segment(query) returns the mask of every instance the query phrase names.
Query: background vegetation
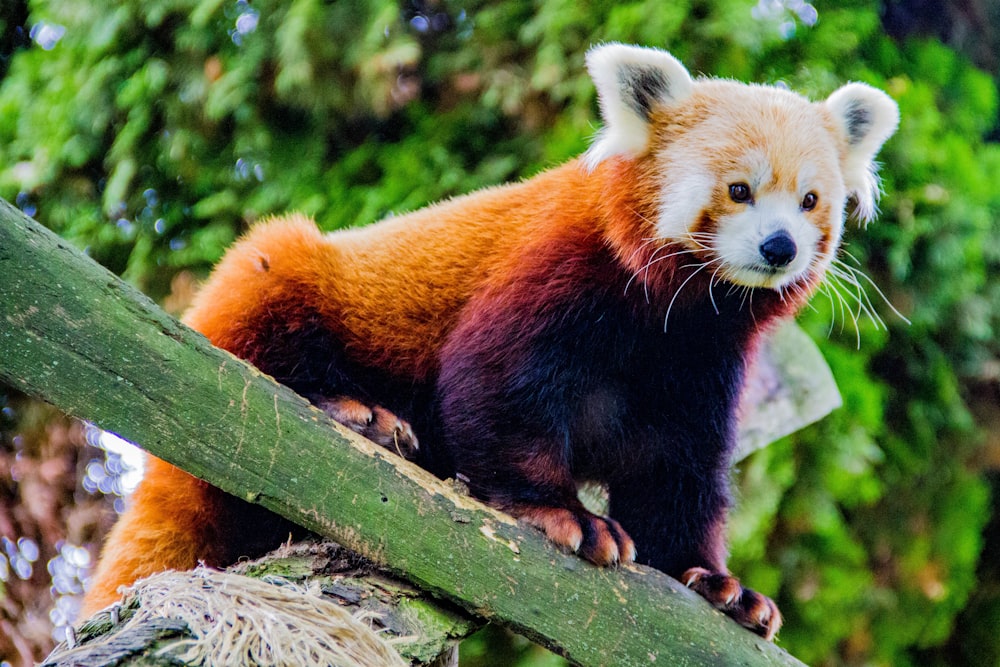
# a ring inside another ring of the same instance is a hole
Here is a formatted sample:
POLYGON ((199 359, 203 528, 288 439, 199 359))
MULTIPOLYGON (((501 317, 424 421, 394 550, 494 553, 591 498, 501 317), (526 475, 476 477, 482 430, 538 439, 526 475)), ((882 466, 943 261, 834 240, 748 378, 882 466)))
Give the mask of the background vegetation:
MULTIPOLYGON (((752 81, 779 82, 819 99, 847 80, 862 80, 887 90, 900 104, 903 125, 882 154, 885 195, 879 222, 847 232, 847 248, 912 325, 879 304, 887 326, 856 317, 820 298, 800 320, 820 343, 841 387, 846 406, 824 422, 755 454, 739 471, 742 504, 733 521, 733 567, 754 586, 775 596, 787 618, 781 644, 804 661, 819 665, 1000 665, 1000 525, 994 520, 1000 465, 1000 188, 996 70, 1000 10, 991 2, 807 2, 791 0, 683 0, 672 2, 353 0, 130 0, 95 4, 69 0, 10 0, 0 5, 0 193, 175 310, 228 244, 256 218, 291 209, 313 214, 325 229, 363 223, 485 185, 533 174, 583 151, 596 128, 595 94, 581 63, 590 44, 612 40, 667 47, 694 71, 752 81)), ((118 464, 94 468, 83 448, 51 445, 87 440, 70 427, 40 426, 38 410, 0 387, 0 541, 0 661, 39 658, 60 612, 48 620, 36 601, 38 586, 51 586, 55 599, 74 591, 87 559, 75 547, 93 548, 102 526, 96 510, 77 520, 118 464), (57 479, 61 495, 43 508, 30 505, 38 490, 57 479), (73 470, 92 481, 87 489, 65 486, 73 470)), ((468 664, 556 663, 526 644, 493 631, 464 646, 468 664)))

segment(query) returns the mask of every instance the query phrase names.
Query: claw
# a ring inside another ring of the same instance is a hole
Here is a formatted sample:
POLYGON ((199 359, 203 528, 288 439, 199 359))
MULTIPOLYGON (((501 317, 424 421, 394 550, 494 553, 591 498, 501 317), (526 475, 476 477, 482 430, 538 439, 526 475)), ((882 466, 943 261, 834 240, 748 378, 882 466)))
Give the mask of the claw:
POLYGON ((685 585, 700 594, 715 607, 743 626, 768 640, 773 640, 782 623, 782 617, 775 603, 769 598, 742 586, 736 578, 726 573, 712 571, 699 567, 688 569, 680 579, 685 585))
POLYGON ((324 397, 316 401, 316 405, 332 418, 350 429, 405 458, 412 460, 419 448, 418 442, 409 424, 387 410, 379 406, 368 406, 354 399, 341 396, 329 398, 324 397))
POLYGON ((581 508, 577 511, 558 507, 532 506, 520 506, 509 510, 527 523, 543 530, 549 539, 557 544, 568 548, 582 557, 598 565, 606 566, 632 563, 635 557, 635 547, 633 541, 617 522, 612 519, 595 515, 581 508))

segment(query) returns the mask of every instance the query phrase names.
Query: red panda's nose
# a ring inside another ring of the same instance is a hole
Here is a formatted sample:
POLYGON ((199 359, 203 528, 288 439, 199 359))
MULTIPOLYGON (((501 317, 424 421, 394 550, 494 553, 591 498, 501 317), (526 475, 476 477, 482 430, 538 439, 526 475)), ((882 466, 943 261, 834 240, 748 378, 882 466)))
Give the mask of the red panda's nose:
POLYGON ((797 252, 796 244, 788 232, 782 230, 773 233, 762 242, 759 247, 760 254, 771 267, 778 268, 786 266, 794 260, 797 252))

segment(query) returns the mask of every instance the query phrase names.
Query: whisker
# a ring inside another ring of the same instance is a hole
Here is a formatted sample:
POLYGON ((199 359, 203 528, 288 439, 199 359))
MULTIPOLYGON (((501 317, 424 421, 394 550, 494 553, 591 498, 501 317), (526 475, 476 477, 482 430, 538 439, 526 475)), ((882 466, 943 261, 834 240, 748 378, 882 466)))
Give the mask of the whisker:
POLYGON ((786 287, 788 293, 795 297, 796 302, 803 303, 815 312, 816 310, 808 300, 810 294, 803 285, 797 282, 793 282, 786 287))
POLYGON ((685 236, 701 249, 711 251, 713 248, 713 244, 718 236, 712 233, 696 232, 688 232, 685 236))
POLYGON ((646 216, 635 209, 629 206, 629 211, 634 215, 643 221, 655 227, 655 222, 646 217, 646 216))
POLYGON ((664 320, 664 332, 667 331, 669 316, 675 301, 683 289, 688 283, 693 278, 699 273, 709 266, 709 264, 700 264, 696 270, 691 273, 676 290, 668 306, 664 320))
POLYGON ((709 294, 710 300, 714 311, 717 316, 720 312, 715 301, 714 296, 713 290, 718 274, 723 268, 721 261, 719 265, 715 270, 712 275, 709 282, 709 294))
MULTIPOLYGON (((747 299, 751 292, 751 288, 745 285, 741 285, 743 293, 739 310, 742 311, 743 308, 747 301, 747 299)), ((752 296, 750 299, 750 306, 752 310, 752 296)))
POLYGON ((858 311, 859 317, 863 312, 870 318, 877 329, 889 330, 882 319, 877 313, 875 308, 853 270, 848 273, 844 273, 839 267, 831 267, 831 272, 836 276, 852 285, 854 289, 851 295, 858 303, 858 311))
POLYGON ((908 325, 912 324, 891 302, 874 280, 862 270, 847 265, 839 260, 834 260, 835 264, 846 269, 859 278, 863 278, 877 293, 886 305, 892 310, 895 315, 901 319, 908 325))
POLYGON ((626 264, 632 261, 635 257, 638 254, 644 249, 658 240, 659 239, 653 238, 644 238, 642 243, 632 251, 632 253, 627 257, 626 264))
MULTIPOLYGON (((860 330, 858 318, 853 311, 848 305, 844 294, 842 290, 846 288, 843 282, 844 278, 837 272, 831 270, 828 275, 831 277, 831 284, 834 288, 834 293, 836 294, 841 305, 841 316, 849 315, 856 331, 856 346, 860 350, 860 330)), ((849 292, 850 297, 857 299, 853 293, 849 292)), ((861 311, 859 309, 859 316, 861 311)))
MULTIPOLYGON (((653 261, 662 250, 668 246, 665 245, 655 249, 647 262, 647 264, 635 271, 625 284, 623 294, 627 294, 629 288, 632 283, 644 269, 647 271, 647 278, 648 276, 648 269, 649 263, 653 261)), ((648 240, 643 245, 636 249, 630 257, 629 261, 646 246, 650 244, 653 240, 648 240)), ((647 303, 649 302, 648 288, 644 283, 644 291, 647 303)))
MULTIPOLYGON (((685 254, 694 254, 695 251, 688 249, 679 250, 669 254, 660 256, 659 253, 663 250, 672 247, 667 244, 656 250, 645 265, 632 274, 625 286, 625 294, 632 283, 640 274, 645 272, 645 277, 648 279, 648 274, 649 270, 652 265, 673 257, 685 254)), ((647 303, 648 301, 648 290, 647 292, 647 303)))
MULTIPOLYGON (((819 314, 819 310, 809 300, 805 300, 805 306, 814 312, 814 313, 819 314)), ((798 297, 802 298, 804 294, 804 290, 800 288, 796 288, 796 292, 798 297)))
POLYGON ((841 332, 842 334, 848 318, 847 316, 849 307, 842 291, 843 288, 840 281, 838 280, 832 283, 833 292, 836 296, 840 308, 841 326, 841 332))
MULTIPOLYGON (((861 261, 853 254, 847 250, 845 246, 842 246, 839 253, 851 260, 859 267, 863 266, 862 265, 861 261)), ((838 258, 834 258, 834 262, 843 264, 844 262, 838 258)))
POLYGON ((836 322, 836 305, 833 298, 832 288, 825 282, 819 284, 819 290, 828 298, 830 305, 830 325, 827 332, 827 338, 829 338, 832 334, 834 326, 836 322))

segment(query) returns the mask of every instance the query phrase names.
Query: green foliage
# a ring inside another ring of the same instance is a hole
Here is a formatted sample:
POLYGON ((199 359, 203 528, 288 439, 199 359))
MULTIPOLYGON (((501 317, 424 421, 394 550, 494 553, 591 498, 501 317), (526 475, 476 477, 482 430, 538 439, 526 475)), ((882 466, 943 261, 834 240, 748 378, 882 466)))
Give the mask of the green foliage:
MULTIPOLYGON (((155 296, 162 297, 172 276, 182 269, 205 270, 249 222, 272 213, 295 209, 314 215, 326 229, 367 222, 475 188, 534 173, 582 151, 597 125, 593 89, 583 70, 583 53, 594 42, 616 40, 668 47, 694 71, 788 85, 818 99, 849 79, 885 88, 900 104, 903 125, 882 154, 885 195, 879 222, 847 232, 847 249, 913 324, 908 325, 868 290, 888 325, 884 328, 837 303, 820 296, 801 322, 820 342, 843 391, 845 407, 823 422, 758 453, 744 464, 739 480, 742 503, 733 523, 733 568, 755 586, 776 596, 787 618, 781 644, 809 663, 902 665, 942 659, 933 647, 975 636, 981 655, 1000 655, 1000 640, 987 624, 1000 616, 1000 595, 975 601, 982 612, 956 628, 955 619, 973 590, 991 495, 978 461, 986 459, 981 427, 970 408, 975 383, 996 382, 1000 323, 1000 147, 984 141, 997 122, 996 83, 949 49, 929 39, 895 43, 883 34, 877 10, 862 1, 823 4, 812 27, 791 15, 751 18, 752 0, 690 0, 678 2, 430 2, 278 0, 125 0, 115 3, 32 0, 29 23, 68 26, 55 48, 18 50, 0 86, 0 195, 37 210, 37 217, 155 296)), ((4 5, 0 27, 24 20, 4 5)), ((0 56, 17 46, 3 41, 0 56)))

